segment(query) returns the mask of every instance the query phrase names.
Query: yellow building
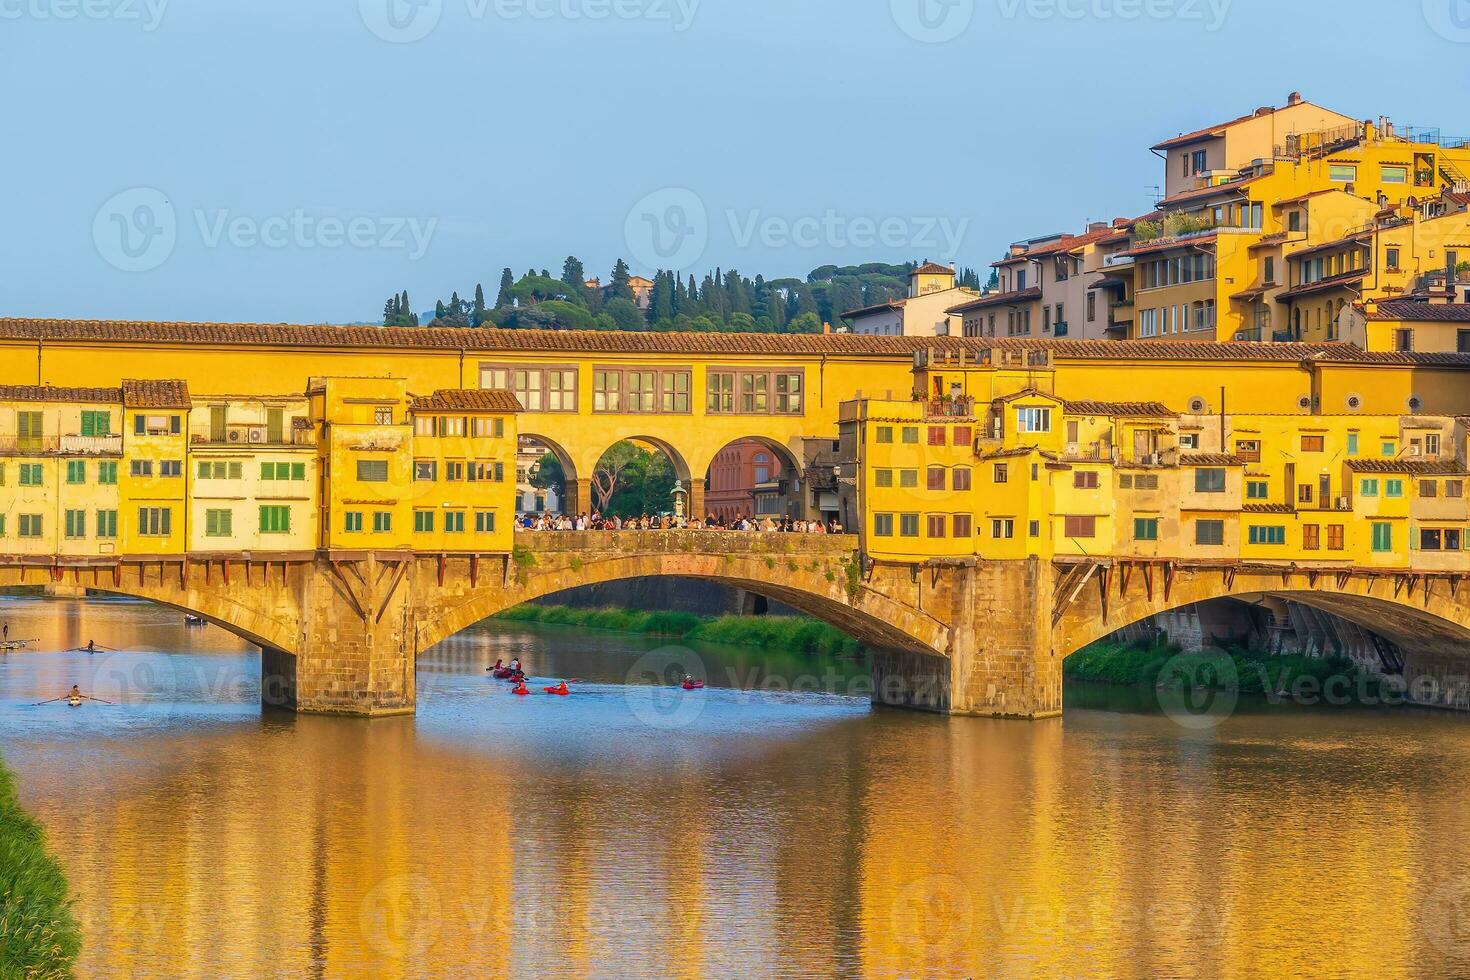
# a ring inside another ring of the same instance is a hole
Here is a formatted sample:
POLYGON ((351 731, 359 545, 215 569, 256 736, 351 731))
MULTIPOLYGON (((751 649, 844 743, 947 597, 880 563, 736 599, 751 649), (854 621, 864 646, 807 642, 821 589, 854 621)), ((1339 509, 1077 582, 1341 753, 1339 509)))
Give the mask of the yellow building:
POLYGON ((1355 305, 1343 311, 1341 317, 1343 338, 1372 351, 1388 351, 1438 353, 1470 353, 1470 296, 1465 302, 1453 303, 1446 298, 1438 301, 1408 299, 1355 305))
POLYGON ((413 424, 413 546, 417 551, 506 553, 513 546, 517 444, 516 415, 520 406, 508 391, 483 390, 445 390, 411 400, 410 408, 413 424))

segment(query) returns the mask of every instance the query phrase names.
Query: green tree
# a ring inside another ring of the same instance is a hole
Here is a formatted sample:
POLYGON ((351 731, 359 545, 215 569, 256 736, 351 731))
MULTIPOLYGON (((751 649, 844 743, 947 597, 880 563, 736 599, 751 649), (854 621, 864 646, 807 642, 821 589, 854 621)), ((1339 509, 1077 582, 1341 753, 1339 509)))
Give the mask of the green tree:
POLYGON ((486 311, 483 288, 481 284, 477 283, 475 289, 475 296, 473 306, 471 313, 471 326, 480 327, 483 323, 485 319, 486 311))
POLYGON ((611 299, 605 304, 603 312, 610 317, 617 329, 628 331, 642 330, 645 325, 643 316, 631 299, 619 297, 611 299))
POLYGON ((655 275, 650 304, 649 319, 656 323, 672 319, 675 314, 674 295, 677 288, 677 279, 674 273, 660 270, 655 275))
POLYGON ((619 257, 613 270, 607 300, 625 299, 631 302, 635 298, 630 283, 631 274, 628 266, 624 260, 619 257))
POLYGON ((498 295, 495 303, 496 309, 512 305, 510 291, 514 285, 515 279, 512 270, 507 267, 502 271, 498 295))
POLYGON ((586 277, 583 263, 574 256, 569 255, 565 260, 561 278, 566 284, 580 290, 585 289, 586 277))
POLYGON ((534 467, 529 480, 530 485, 535 488, 554 492, 559 499, 566 500, 566 480, 564 467, 555 453, 548 451, 534 467))

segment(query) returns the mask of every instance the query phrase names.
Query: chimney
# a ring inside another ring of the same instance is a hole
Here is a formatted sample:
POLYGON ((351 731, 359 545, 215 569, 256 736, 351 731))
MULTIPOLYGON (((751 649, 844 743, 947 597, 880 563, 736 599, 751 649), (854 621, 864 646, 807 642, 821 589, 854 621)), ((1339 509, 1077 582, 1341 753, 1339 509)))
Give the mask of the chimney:
POLYGON ((1088 233, 1097 232, 1105 230, 1109 227, 1108 223, 1104 221, 1097 221, 1089 223, 1086 229, 1088 233))
POLYGON ((1287 106, 1294 106, 1302 103, 1304 100, 1301 92, 1297 91, 1292 91, 1287 98, 1287 106))
POLYGON ((832 330, 830 322, 823 322, 823 334, 831 334, 832 330))

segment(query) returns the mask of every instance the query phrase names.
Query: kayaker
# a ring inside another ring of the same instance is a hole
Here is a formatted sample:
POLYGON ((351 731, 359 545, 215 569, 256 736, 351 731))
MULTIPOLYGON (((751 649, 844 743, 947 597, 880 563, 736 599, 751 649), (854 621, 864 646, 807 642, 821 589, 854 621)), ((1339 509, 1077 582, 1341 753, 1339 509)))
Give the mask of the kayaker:
POLYGON ((497 672, 503 669, 503 659, 498 658, 493 667, 487 669, 488 671, 497 672))
POLYGON ((523 680, 518 682, 516 687, 512 689, 512 693, 518 696, 526 696, 530 694, 529 690, 526 687, 523 680))
POLYGON ((569 690, 567 684, 564 680, 554 687, 548 687, 544 689, 547 694, 562 696, 569 695, 569 690))

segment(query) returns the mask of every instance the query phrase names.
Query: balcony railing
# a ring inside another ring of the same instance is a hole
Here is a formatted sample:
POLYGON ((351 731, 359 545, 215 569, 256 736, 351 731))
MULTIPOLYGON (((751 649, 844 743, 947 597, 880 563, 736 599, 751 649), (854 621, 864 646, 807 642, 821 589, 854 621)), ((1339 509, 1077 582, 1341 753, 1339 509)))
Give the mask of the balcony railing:
POLYGON ((949 398, 932 399, 927 402, 925 408, 927 416, 931 418, 955 418, 973 420, 975 401, 972 397, 955 397, 949 398))
POLYGON ((9 435, 0 437, 0 455, 63 455, 80 456, 103 455, 121 455, 123 438, 119 435, 101 436, 27 436, 9 435))
POLYGON ((316 444, 315 428, 296 428, 273 432, 265 425, 230 425, 224 431, 212 430, 208 432, 191 434, 191 445, 203 446, 275 448, 298 446, 311 446, 316 444))

